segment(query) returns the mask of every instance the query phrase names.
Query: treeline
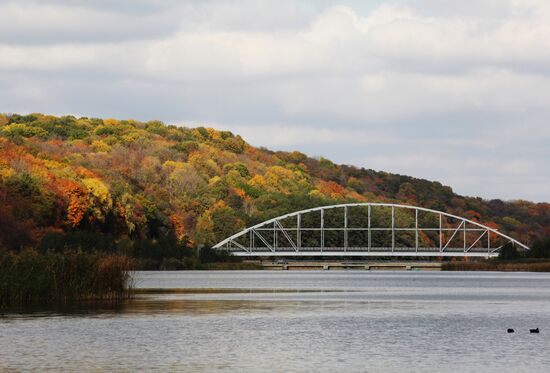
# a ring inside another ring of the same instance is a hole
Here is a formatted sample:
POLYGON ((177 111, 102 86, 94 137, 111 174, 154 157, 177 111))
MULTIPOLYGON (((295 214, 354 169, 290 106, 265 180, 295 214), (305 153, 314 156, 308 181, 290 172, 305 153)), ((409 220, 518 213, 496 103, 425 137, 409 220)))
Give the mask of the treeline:
POLYGON ((348 202, 395 202, 418 205, 459 215, 499 229, 527 244, 550 235, 550 205, 546 203, 490 201, 455 194, 451 188, 435 182, 345 165, 337 165, 324 158, 311 158, 299 152, 275 152, 250 146, 239 136, 227 131, 167 125, 157 121, 146 122, 66 116, 0 114, 0 247, 15 252, 30 248, 58 250, 68 247, 90 252, 102 250, 108 253, 120 253, 137 258, 147 268, 187 268, 201 266, 197 247, 208 247, 245 227, 288 212, 323 205, 348 202))
POLYGON ((36 251, 41 254, 54 253, 81 252, 86 254, 101 253, 108 255, 122 256, 132 258, 133 269, 146 270, 193 270, 210 269, 214 266, 220 266, 226 269, 261 269, 261 267, 241 263, 240 259, 230 255, 226 252, 212 249, 208 247, 193 247, 187 240, 178 240, 171 234, 154 239, 132 240, 125 237, 121 238, 108 234, 100 234, 83 230, 73 230, 65 232, 51 232, 45 235, 38 244, 36 251))
POLYGON ((520 250, 515 246, 511 244, 507 244, 500 250, 499 255, 499 260, 507 260, 530 259, 550 259, 550 238, 547 238, 535 241, 531 246, 529 251, 524 250, 520 250))
POLYGON ((454 260, 448 261, 442 264, 442 270, 451 271, 503 271, 508 272, 512 271, 533 272, 550 272, 550 238, 534 241, 529 251, 524 250, 520 250, 514 245, 510 243, 503 246, 499 253, 498 258, 494 258, 487 260, 469 260, 466 257, 461 260, 454 260))

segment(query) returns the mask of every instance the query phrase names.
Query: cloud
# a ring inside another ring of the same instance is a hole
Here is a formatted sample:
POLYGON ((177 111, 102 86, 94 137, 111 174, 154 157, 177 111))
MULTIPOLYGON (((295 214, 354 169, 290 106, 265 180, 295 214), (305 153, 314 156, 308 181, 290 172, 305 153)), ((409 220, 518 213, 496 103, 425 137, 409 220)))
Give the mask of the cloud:
POLYGON ((159 10, 153 13, 131 14, 98 8, 91 8, 73 3, 59 4, 45 2, 23 1, 10 1, 0 3, 0 42, 13 45, 41 45, 46 44, 85 43, 101 42, 108 43, 156 38, 166 35, 178 27, 178 18, 166 10, 159 10))
POLYGON ((215 127, 228 129, 238 134, 245 134, 246 140, 257 146, 263 146, 268 145, 275 148, 289 148, 307 144, 312 145, 326 145, 336 143, 343 143, 357 146, 358 145, 385 144, 390 145, 396 143, 395 139, 380 131, 370 130, 364 130, 309 127, 297 125, 277 125, 247 126, 226 124, 224 125, 212 125, 215 127))
POLYGON ((342 162, 434 179, 452 185, 458 192, 486 197, 550 199, 550 193, 540 185, 550 182, 550 175, 541 176, 542 160, 550 158, 548 125, 550 85, 550 4, 541 1, 489 0, 470 2, 422 0, 380 1, 368 7, 358 1, 241 1, 217 0, 180 2, 176 1, 24 1, 0 1, 0 98, 3 111, 69 113, 91 116, 109 116, 186 123, 210 123, 239 132, 255 144, 284 149, 295 148, 342 162))

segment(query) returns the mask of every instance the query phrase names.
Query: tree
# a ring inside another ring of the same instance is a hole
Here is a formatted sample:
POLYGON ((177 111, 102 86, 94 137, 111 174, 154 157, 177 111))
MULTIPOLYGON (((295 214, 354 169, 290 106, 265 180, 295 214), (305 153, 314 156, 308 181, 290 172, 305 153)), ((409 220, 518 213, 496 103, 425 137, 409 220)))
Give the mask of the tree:
POLYGON ((521 256, 514 244, 510 243, 508 243, 501 248, 499 255, 499 259, 504 260, 514 260, 520 258, 521 256))
POLYGON ((95 220, 104 221, 106 214, 111 211, 112 205, 112 201, 110 193, 108 187, 100 180, 96 178, 87 178, 82 180, 82 182, 87 189, 89 201, 90 217, 95 220))
POLYGON ((246 144, 243 139, 239 136, 235 137, 231 137, 224 140, 224 147, 228 150, 235 153, 240 154, 244 152, 246 144))
POLYGON ((245 228, 244 222, 231 207, 227 206, 224 201, 218 201, 200 217, 197 223, 196 243, 210 246, 239 231, 245 228))
POLYGON ((60 186, 62 188, 63 194, 68 198, 68 204, 66 212, 66 221, 69 226, 74 228, 80 225, 90 206, 90 201, 87 190, 75 181, 69 180, 63 180, 60 186))
POLYGON ((529 253, 529 256, 533 258, 550 258, 550 238, 546 238, 544 239, 538 240, 534 242, 529 253))

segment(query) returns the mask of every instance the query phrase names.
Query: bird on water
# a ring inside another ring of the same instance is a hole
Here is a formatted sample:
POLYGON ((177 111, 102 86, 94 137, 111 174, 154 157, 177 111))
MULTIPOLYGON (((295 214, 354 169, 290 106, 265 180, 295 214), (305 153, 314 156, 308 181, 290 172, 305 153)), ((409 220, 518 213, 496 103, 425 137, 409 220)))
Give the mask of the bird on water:
POLYGON ((539 328, 534 328, 536 329, 530 329, 530 333, 538 334, 539 332, 539 328))

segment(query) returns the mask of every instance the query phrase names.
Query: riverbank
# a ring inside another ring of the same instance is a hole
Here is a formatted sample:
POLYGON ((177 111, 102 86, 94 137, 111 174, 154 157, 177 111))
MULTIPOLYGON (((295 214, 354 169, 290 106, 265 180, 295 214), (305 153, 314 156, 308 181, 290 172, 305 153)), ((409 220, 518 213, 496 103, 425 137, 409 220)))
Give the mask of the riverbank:
POLYGON ((452 261, 448 262, 434 261, 377 261, 347 260, 342 261, 314 260, 280 260, 273 261, 253 261, 238 263, 213 263, 201 269, 208 270, 249 269, 282 270, 402 270, 443 271, 492 271, 511 272, 515 271, 530 272, 550 272, 550 260, 544 259, 536 259, 502 260, 496 259, 469 261, 452 261))
POLYGON ((208 263, 197 266, 196 270, 263 270, 264 266, 260 263, 256 262, 216 262, 212 263, 208 263))
POLYGON ((132 260, 124 256, 101 253, 86 253, 81 251, 69 250, 58 252, 49 251, 44 253, 33 250, 26 250, 19 253, 0 251, 0 307, 31 304, 66 303, 91 300, 114 301, 129 298, 131 290, 131 278, 129 272, 132 268, 132 260))
POLYGON ((490 260, 485 261, 457 261, 442 263, 442 271, 490 271, 513 272, 519 271, 526 272, 550 272, 550 260, 534 261, 536 260, 522 261, 512 261, 490 260))

